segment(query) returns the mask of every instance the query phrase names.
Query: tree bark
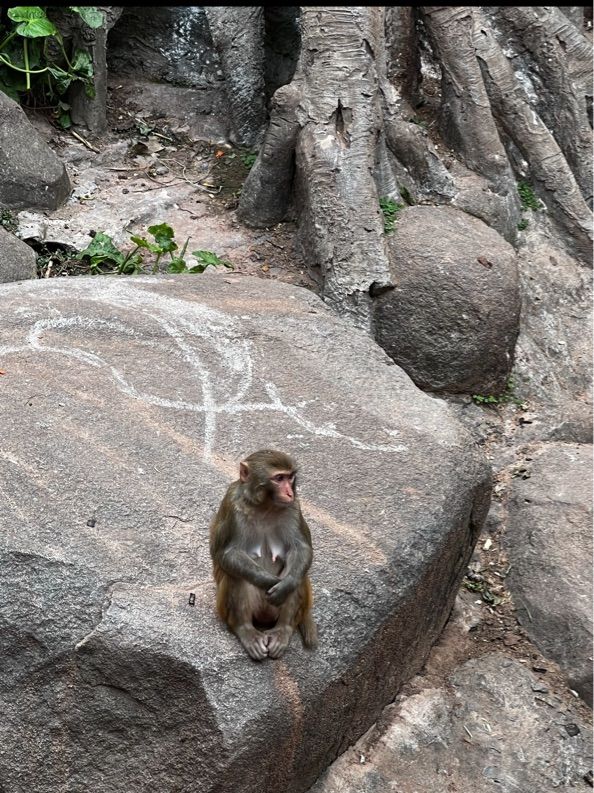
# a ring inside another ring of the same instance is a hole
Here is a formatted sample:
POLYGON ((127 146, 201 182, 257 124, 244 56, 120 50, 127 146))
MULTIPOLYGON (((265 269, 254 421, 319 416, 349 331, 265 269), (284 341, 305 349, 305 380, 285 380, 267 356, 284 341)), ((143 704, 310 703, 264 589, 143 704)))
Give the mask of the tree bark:
POLYGON ((512 66, 501 50, 490 29, 487 20, 481 17, 480 10, 475 9, 479 23, 475 39, 475 44, 493 113, 507 134, 527 161, 537 192, 551 212, 551 219, 565 230, 567 244, 582 257, 591 262, 592 242, 592 215, 581 194, 572 172, 556 140, 530 104, 523 89, 516 80, 512 66))
POLYGON ((214 45, 219 52, 230 104, 231 141, 241 146, 251 147, 258 146, 261 142, 264 134, 266 122, 264 70, 264 19, 262 7, 207 7, 205 9, 214 45))
POLYGON ((303 7, 301 15, 301 53, 292 82, 276 91, 264 144, 244 186, 238 214, 247 224, 259 226, 280 222, 289 210, 291 193, 296 197, 300 244, 311 265, 320 269, 323 298, 340 312, 350 315, 356 324, 373 332, 373 296, 393 285, 379 199, 387 196, 401 203, 450 204, 482 219, 515 244, 521 209, 516 182, 527 179, 544 202, 565 243, 585 261, 590 260, 591 214, 575 179, 586 190, 590 166, 584 95, 589 90, 585 38, 558 9, 495 9, 426 7, 420 12, 394 7, 303 7), (526 92, 524 75, 504 52, 510 32, 523 43, 523 51, 551 93, 541 117, 526 92), (439 128, 432 123, 436 111, 441 123, 439 128))
POLYGON ((441 131, 444 138, 456 151, 466 166, 490 180, 496 191, 505 194, 516 184, 492 114, 480 67, 475 55, 474 37, 475 33, 475 13, 473 8, 443 7, 423 7, 424 20, 442 68, 441 131))
POLYGON ((587 202, 592 200, 592 133, 588 120, 583 80, 587 73, 591 81, 592 55, 586 39, 559 8, 501 7, 500 18, 509 25, 519 46, 525 48, 532 62, 534 79, 538 79, 536 95, 538 112, 559 145, 587 202), (568 63, 573 66, 571 74, 568 68, 568 63))

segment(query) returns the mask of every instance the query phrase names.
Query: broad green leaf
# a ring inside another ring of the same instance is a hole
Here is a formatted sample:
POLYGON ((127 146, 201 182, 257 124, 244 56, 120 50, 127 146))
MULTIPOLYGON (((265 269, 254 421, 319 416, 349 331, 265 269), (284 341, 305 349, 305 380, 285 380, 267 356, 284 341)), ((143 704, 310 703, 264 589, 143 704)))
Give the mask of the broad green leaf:
POLYGON ((69 7, 70 10, 78 14, 87 25, 92 28, 98 28, 104 23, 104 14, 95 7, 69 7))
POLYGON ((178 247, 176 243, 173 240, 174 233, 172 227, 165 223, 154 225, 148 228, 148 232, 154 236, 157 244, 159 245, 162 252, 174 252, 178 247))
POLYGON ((93 77, 93 70, 92 59, 89 52, 79 49, 74 52, 72 63, 72 71, 85 77, 93 77))
POLYGON ((69 111, 63 111, 57 115, 57 121, 59 125, 62 129, 68 129, 72 126, 72 122, 71 117, 69 111))
POLYGON ((112 261, 120 266, 123 262, 125 257, 115 245, 111 237, 104 233, 98 231, 89 245, 81 252, 80 256, 88 256, 91 260, 91 264, 95 266, 105 261, 112 261))
POLYGON ((214 253, 210 251, 198 250, 200 251, 193 251, 192 254, 194 256, 199 260, 207 264, 211 264, 216 266, 220 261, 218 256, 214 253))
POLYGON ((221 259, 218 255, 211 251, 198 250, 193 252, 191 254, 206 265, 221 266, 231 269, 233 269, 233 265, 229 262, 221 259))
POLYGON ((48 19, 44 10, 40 7, 13 7, 8 10, 8 17, 15 22, 19 22, 16 29, 17 33, 22 36, 32 38, 50 36, 55 35, 58 31, 54 24, 48 19))
POLYGON ((7 14, 8 18, 15 22, 26 22, 37 19, 43 19, 47 18, 43 7, 29 6, 24 7, 16 6, 8 9, 7 14))
POLYGON ((158 253, 163 252, 159 245, 150 242, 144 238, 139 236, 134 235, 129 239, 139 247, 144 248, 154 253, 158 253))
POLYGON ((167 270, 170 273, 182 273, 188 271, 184 260, 180 259, 173 259, 169 264, 167 270))
POLYGON ((57 92, 60 94, 64 94, 74 79, 70 74, 59 67, 55 66, 48 66, 48 70, 54 78, 57 92))
POLYGON ((192 267, 188 269, 188 272, 194 274, 199 273, 203 273, 206 268, 208 265, 204 264, 200 264, 192 267))

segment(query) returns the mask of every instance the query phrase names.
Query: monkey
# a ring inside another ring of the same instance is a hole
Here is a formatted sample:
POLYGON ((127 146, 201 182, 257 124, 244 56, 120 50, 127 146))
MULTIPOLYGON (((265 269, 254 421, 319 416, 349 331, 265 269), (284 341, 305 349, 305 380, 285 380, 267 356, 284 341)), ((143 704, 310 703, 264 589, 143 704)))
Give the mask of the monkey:
POLYGON ((312 649, 317 646, 317 628, 311 613, 313 598, 311 583, 308 574, 313 556, 310 530, 302 514, 296 491, 297 469, 292 459, 282 452, 266 449, 252 453, 239 464, 239 478, 229 486, 210 525, 210 551, 217 590, 216 605, 218 614, 236 636, 252 659, 260 661, 267 657, 277 659, 284 653, 296 628, 300 630, 304 645, 312 649))

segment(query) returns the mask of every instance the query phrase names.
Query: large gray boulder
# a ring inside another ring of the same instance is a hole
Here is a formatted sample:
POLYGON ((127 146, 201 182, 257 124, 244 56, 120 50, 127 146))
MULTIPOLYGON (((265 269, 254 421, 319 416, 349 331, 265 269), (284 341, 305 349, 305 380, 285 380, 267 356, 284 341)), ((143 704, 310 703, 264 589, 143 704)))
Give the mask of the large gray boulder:
POLYGON ((418 670, 446 620, 489 502, 489 471, 477 449, 443 402, 424 395, 370 338, 334 316, 313 293, 294 287, 238 276, 207 275, 124 278, 113 277, 40 280, 2 286, 1 351, 4 373, 1 392, 3 505, 0 514, 0 711, 0 777, 6 793, 48 793, 67 788, 70 793, 208 793, 212 791, 295 793, 306 790, 328 764, 371 724, 402 683, 418 670), (296 636, 283 660, 253 663, 215 615, 207 526, 243 455, 262 447, 278 447, 294 453, 300 464, 302 506, 314 536, 314 611, 321 639, 318 651, 305 651, 296 636))
POLYGON ((0 91, 0 207, 16 209, 36 208, 53 210, 65 201, 71 189, 69 179, 64 165, 27 118, 24 112, 16 102, 0 91))
POLYGON ((547 443, 527 456, 521 475, 513 480, 509 508, 508 528, 505 537, 508 547, 511 570, 507 580, 521 624, 544 655, 556 661, 567 676, 570 686, 591 704, 592 694, 592 444, 547 443))
POLYGON ((516 258, 513 248, 495 231, 480 220, 452 207, 413 206, 399 212, 394 234, 390 236, 391 273, 395 288, 380 294, 375 302, 376 339, 394 360, 425 390, 479 394, 500 394, 505 388, 513 361, 514 347, 519 330, 520 298, 516 258))
POLYGON ((548 691, 541 681, 520 663, 499 653, 490 653, 466 662, 450 675, 445 687, 429 687, 422 676, 412 680, 413 694, 399 696, 394 705, 386 708, 380 723, 334 763, 309 793, 393 793, 534 793, 552 793, 570 788, 583 793, 591 789, 586 780, 591 772, 592 728, 576 711, 548 691))
POLYGON ((34 250, 28 245, 11 233, 0 227, 0 283, 36 278, 36 255, 34 250))

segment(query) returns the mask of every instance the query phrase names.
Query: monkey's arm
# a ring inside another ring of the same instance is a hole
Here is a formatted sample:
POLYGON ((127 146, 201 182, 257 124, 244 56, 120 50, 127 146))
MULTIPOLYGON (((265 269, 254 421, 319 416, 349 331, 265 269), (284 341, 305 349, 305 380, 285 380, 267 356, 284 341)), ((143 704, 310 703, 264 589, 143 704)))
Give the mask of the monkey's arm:
POLYGON ((277 606, 283 603, 287 596, 297 588, 310 567, 313 556, 311 545, 311 535, 304 519, 300 514, 300 523, 299 532, 289 548, 284 568, 281 575, 281 580, 267 591, 267 598, 270 603, 277 606))
POLYGON ((279 582, 279 578, 263 569, 240 547, 236 545, 229 544, 213 557, 215 561, 224 572, 233 577, 238 578, 243 578, 257 587, 264 590, 268 590, 279 582))

